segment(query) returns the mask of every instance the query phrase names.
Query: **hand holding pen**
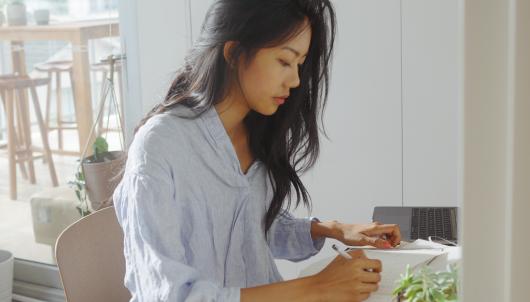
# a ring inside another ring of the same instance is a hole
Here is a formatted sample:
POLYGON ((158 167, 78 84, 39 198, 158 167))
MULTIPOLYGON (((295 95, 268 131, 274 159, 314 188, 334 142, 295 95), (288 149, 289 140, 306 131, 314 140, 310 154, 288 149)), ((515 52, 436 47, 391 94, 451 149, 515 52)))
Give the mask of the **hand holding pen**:
MULTIPOLYGON (((346 259, 351 260, 353 259, 347 251, 344 251, 340 249, 334 244, 333 243, 332 247, 339 255, 346 259)), ((366 270, 371 272, 374 270, 370 269, 368 269, 366 270)))
POLYGON ((379 260, 368 259, 362 250, 347 252, 342 251, 335 246, 334 248, 340 254, 330 264, 320 272, 312 277, 315 282, 314 283, 325 296, 324 301, 363 301, 367 299, 371 293, 378 290, 378 284, 381 279, 380 273, 383 268, 379 260))
POLYGON ((333 249, 340 255, 346 259, 350 259, 349 260, 353 259, 347 252, 340 250, 334 243, 332 246, 332 250, 333 249))

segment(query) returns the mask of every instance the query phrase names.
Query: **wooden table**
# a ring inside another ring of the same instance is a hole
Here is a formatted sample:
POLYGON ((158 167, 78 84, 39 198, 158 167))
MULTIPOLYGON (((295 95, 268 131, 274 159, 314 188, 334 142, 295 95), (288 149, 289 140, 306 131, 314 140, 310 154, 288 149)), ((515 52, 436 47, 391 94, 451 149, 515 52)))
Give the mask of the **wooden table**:
MULTIPOLYGON (((10 41, 12 51, 13 67, 14 71, 23 74, 27 74, 23 46, 24 41, 49 40, 58 40, 70 42, 72 44, 74 89, 76 103, 75 108, 76 119, 78 126, 80 152, 82 150, 89 139, 91 145, 94 140, 94 134, 89 138, 90 130, 93 123, 92 98, 91 94, 90 73, 90 66, 88 54, 88 40, 120 35, 119 34, 118 19, 105 19, 103 20, 96 20, 69 22, 46 25, 6 26, 0 27, 0 40, 10 41)), ((90 147, 87 153, 91 154, 90 147)))

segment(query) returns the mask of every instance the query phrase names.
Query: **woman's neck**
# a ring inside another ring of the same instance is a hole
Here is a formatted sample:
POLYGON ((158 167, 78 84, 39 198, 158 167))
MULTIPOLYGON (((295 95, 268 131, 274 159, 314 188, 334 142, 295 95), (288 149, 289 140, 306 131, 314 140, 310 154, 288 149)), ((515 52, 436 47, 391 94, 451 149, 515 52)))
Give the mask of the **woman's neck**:
POLYGON ((247 114, 249 113, 250 109, 245 101, 242 97, 235 97, 229 95, 222 101, 214 106, 228 135, 229 135, 231 139, 237 139, 241 137, 241 135, 246 135, 246 133, 243 121, 247 114))

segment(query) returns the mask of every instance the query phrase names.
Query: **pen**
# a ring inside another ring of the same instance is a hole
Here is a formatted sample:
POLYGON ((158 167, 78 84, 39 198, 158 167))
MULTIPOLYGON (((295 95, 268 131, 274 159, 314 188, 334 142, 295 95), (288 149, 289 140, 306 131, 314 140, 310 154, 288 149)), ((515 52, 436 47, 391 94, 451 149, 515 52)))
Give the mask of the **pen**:
POLYGON ((334 244, 333 243, 332 247, 338 254, 347 259, 351 260, 352 258, 349 254, 341 250, 334 244))
MULTIPOLYGON (((341 250, 334 244, 333 243, 332 247, 337 253, 346 259, 351 260, 353 259, 349 254, 341 250)), ((373 269, 363 269, 367 272, 373 272, 373 269)))

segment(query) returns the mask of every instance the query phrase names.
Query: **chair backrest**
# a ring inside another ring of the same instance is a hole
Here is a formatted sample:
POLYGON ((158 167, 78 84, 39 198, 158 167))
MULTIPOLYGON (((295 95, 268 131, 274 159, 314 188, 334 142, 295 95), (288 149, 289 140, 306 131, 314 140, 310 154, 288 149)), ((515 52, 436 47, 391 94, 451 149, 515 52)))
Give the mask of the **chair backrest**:
POLYGON ((57 240, 56 247, 56 258, 67 301, 74 302, 114 301, 118 302, 130 300, 131 295, 123 283, 125 272, 125 260, 123 252, 123 233, 115 215, 114 207, 108 207, 85 217, 81 219, 64 230, 57 240))

